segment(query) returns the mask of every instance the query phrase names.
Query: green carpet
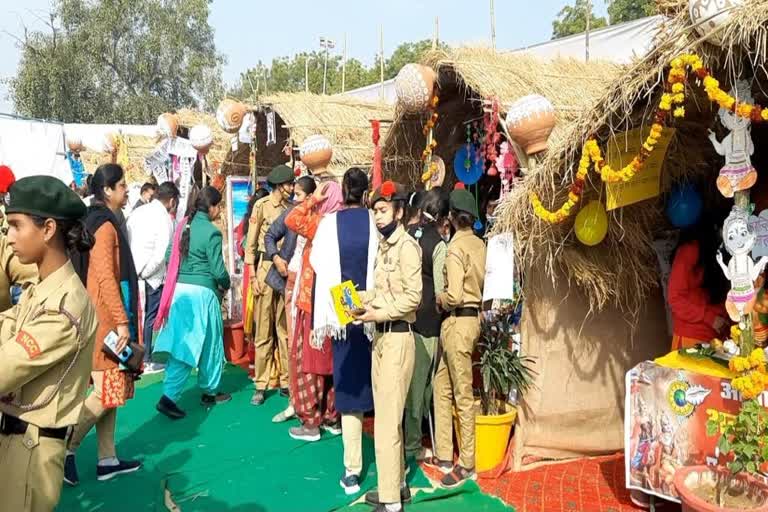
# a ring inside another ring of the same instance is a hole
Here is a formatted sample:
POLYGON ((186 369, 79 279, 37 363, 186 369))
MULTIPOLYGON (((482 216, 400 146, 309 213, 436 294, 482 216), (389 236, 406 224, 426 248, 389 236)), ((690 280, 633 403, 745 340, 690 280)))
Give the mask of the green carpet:
MULTIPOLYGON (((326 432, 319 443, 304 443, 293 440, 287 434, 287 428, 297 423, 273 424, 270 418, 286 406, 286 400, 273 394, 262 407, 250 406, 252 383, 241 369, 229 366, 223 375, 221 390, 234 393, 232 402, 206 410, 198 404, 200 395, 193 375, 179 404, 188 414, 185 419, 173 421, 157 413, 154 408, 162 392, 159 376, 152 376, 142 380, 134 399, 119 410, 116 435, 118 454, 123 457, 144 460, 144 466, 140 471, 105 482, 96 482, 96 440, 94 431, 84 441, 78 452, 78 466, 81 483, 77 488, 64 487, 58 512, 104 512, 165 511, 164 496, 166 489, 183 512, 211 511, 248 512, 296 511, 305 512, 324 512, 342 508, 360 497, 347 497, 338 483, 343 467, 341 437, 332 438, 326 432)), ((375 487, 376 477, 372 440, 366 436, 364 440, 364 468, 361 493, 375 487)), ((409 476, 411 488, 430 487, 429 481, 417 467, 409 476)))

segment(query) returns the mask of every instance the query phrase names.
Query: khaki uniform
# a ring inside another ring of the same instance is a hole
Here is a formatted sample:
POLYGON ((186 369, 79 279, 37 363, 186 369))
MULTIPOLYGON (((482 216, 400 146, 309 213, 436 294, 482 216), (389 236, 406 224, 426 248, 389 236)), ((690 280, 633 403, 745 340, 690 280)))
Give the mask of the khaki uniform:
POLYGON ((414 367, 415 351, 413 332, 392 332, 393 328, 390 322, 404 321, 411 325, 416 319, 416 312, 420 304, 422 288, 421 271, 421 250, 417 242, 407 234, 402 226, 398 226, 395 232, 387 239, 380 242, 375 265, 375 286, 373 292, 365 295, 366 303, 373 309, 377 328, 373 349, 372 372, 372 382, 375 413, 375 450, 378 473, 379 499, 384 503, 398 503, 400 499, 400 488, 403 482, 405 465, 404 457, 402 423, 404 408, 414 367))
POLYGON ((67 263, 40 283, 32 286, 25 292, 19 304, 0 316, 0 410, 4 416, 18 418, 29 423, 25 434, 0 435, 0 494, 3 510, 18 512, 51 511, 58 503, 62 484, 66 440, 48 436, 44 429, 64 429, 77 423, 89 381, 97 321, 95 311, 85 289, 71 264, 67 263))
POLYGON ((264 282, 272 263, 264 259, 265 247, 264 238, 270 226, 289 205, 271 194, 255 203, 252 211, 245 249, 245 264, 254 265, 258 261, 256 269, 256 280, 261 283, 262 293, 258 295, 254 294, 255 300, 254 309, 255 333, 254 337, 255 353, 255 367, 254 378, 257 390, 265 390, 268 386, 274 363, 274 348, 278 347, 280 370, 280 388, 288 388, 288 360, 287 331, 284 296, 274 290, 264 282), (275 333, 277 337, 277 346, 274 337, 275 333))
POLYGON ((8 243, 5 235, 0 235, 0 312, 7 310, 11 307, 11 301, 10 288, 14 285, 18 285, 25 286, 34 282, 37 280, 37 269, 35 265, 25 265, 20 263, 18 259, 14 254, 11 247, 8 243))
POLYGON ((459 465, 466 469, 475 469, 475 414, 472 384, 472 354, 480 335, 480 315, 464 316, 456 313, 459 308, 473 308, 479 310, 482 300, 482 294, 485 272, 486 250, 484 242, 473 234, 470 228, 457 232, 449 244, 445 264, 445 291, 436 297, 443 310, 451 314, 443 321, 441 332, 442 353, 435 378, 433 396, 435 407, 436 438, 435 456, 442 461, 453 461, 453 433, 452 406, 455 401, 461 432, 461 445, 459 449, 459 465))

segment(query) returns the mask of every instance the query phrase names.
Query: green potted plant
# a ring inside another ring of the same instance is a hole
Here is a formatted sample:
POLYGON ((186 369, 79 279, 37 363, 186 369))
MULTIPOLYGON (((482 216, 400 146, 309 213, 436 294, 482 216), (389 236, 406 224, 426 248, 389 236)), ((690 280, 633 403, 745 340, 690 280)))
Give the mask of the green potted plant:
POLYGON ((736 357, 730 361, 731 370, 740 372, 740 376, 733 379, 731 385, 740 392, 744 400, 737 415, 728 421, 708 420, 707 431, 709 436, 719 435, 718 448, 720 454, 718 467, 692 466, 679 469, 675 475, 675 486, 683 504, 683 511, 702 512, 749 510, 760 512, 768 511, 768 487, 757 478, 758 473, 765 472, 768 467, 768 411, 757 400, 768 382, 763 349, 756 349, 748 357, 736 357))
POLYGON ((508 403, 508 398, 512 390, 516 389, 519 395, 529 389, 532 383, 534 372, 531 367, 534 361, 531 357, 521 355, 513 346, 513 336, 515 329, 512 319, 513 309, 500 311, 494 320, 484 321, 481 326, 481 336, 478 344, 479 360, 474 364, 479 370, 482 384, 479 390, 480 400, 479 413, 476 417, 476 466, 478 471, 488 471, 497 466, 504 458, 511 432, 517 413, 516 407, 508 403))

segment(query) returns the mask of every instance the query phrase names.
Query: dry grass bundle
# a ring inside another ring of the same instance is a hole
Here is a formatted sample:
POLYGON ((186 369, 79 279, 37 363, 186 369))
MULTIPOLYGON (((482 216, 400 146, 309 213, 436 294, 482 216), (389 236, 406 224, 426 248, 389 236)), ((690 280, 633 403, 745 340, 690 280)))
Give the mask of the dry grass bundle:
MULTIPOLYGON (((534 161, 521 187, 500 208, 497 230, 514 232, 518 241, 518 254, 527 268, 564 269, 571 281, 583 286, 593 308, 598 310, 611 303, 635 318, 643 304, 646 293, 658 283, 655 256, 651 243, 655 232, 665 226, 660 212, 664 197, 611 212, 609 234, 601 245, 595 248, 582 247, 570 234, 573 219, 560 226, 551 226, 534 217, 528 198, 528 192, 537 191, 546 206, 557 208, 564 200, 567 187, 572 181, 581 155, 581 147, 588 137, 596 137, 603 147, 612 135, 634 127, 647 126, 660 96, 667 66, 671 59, 684 52, 697 52, 726 87, 737 77, 748 77, 754 72, 758 89, 765 90, 768 82, 764 66, 768 55, 768 1, 748 0, 743 6, 732 11, 730 21, 723 29, 723 48, 706 43, 692 28, 686 9, 676 9, 677 14, 662 25, 654 47, 646 57, 633 65, 614 82, 593 108, 584 110, 567 129, 565 137, 551 139, 549 152, 534 161)), ((675 123, 677 133, 669 149, 662 176, 662 195, 679 179, 702 180, 708 188, 704 194, 714 196, 714 177, 722 160, 714 154, 706 136, 707 128, 715 126, 716 110, 698 87, 694 86, 687 92, 686 119, 675 123)), ((596 176, 590 176, 583 201, 598 198, 604 193, 604 186, 596 176)))
MULTIPOLYGON (((144 169, 144 160, 147 155, 153 151, 157 143, 155 138, 137 135, 124 135, 123 139, 127 147, 129 164, 125 170, 126 174, 126 180, 129 184, 136 183, 143 183, 147 181, 149 177, 144 169)), ((111 155, 106 153, 102 153, 91 151, 86 151, 81 154, 81 159, 87 172, 91 174, 95 172, 99 165, 111 162, 111 155)))

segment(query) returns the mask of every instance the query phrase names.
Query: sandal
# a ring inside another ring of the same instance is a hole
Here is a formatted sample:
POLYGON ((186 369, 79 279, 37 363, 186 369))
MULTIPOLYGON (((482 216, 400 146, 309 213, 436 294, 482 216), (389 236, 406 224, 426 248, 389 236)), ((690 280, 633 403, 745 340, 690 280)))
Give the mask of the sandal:
POLYGON ((433 468, 438 470, 444 474, 448 474, 453 468, 452 462, 448 461, 444 461, 439 459, 435 456, 426 457, 422 462, 425 466, 433 468))
POLYGON ((441 481, 442 488, 450 489, 458 487, 468 480, 477 480, 476 472, 472 469, 467 469, 460 466, 456 465, 451 472, 447 474, 441 481))

